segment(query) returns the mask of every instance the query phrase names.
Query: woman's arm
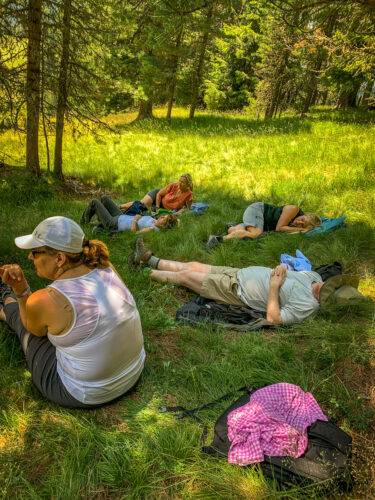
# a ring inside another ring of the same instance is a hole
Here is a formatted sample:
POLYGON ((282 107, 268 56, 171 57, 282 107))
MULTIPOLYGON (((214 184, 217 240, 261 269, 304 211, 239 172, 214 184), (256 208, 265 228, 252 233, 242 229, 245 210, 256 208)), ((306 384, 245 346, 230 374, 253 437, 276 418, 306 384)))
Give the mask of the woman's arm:
POLYGON ((185 211, 191 210, 190 209, 192 204, 192 200, 188 200, 190 201, 186 202, 185 206, 181 208, 181 209, 176 212, 176 215, 180 215, 181 214, 185 211))
POLYGON ((160 207, 161 201, 163 196, 165 196, 168 192, 168 186, 167 186, 159 190, 156 196, 155 204, 156 212, 160 207))
POLYGON ((48 333, 57 334, 63 332, 67 325, 71 325, 73 311, 67 309, 66 298, 61 295, 62 300, 57 301, 52 298, 50 292, 53 290, 56 294, 60 293, 56 290, 47 288, 39 290, 33 293, 31 292, 20 266, 14 264, 0 267, 0 275, 4 283, 11 286, 16 296, 22 322, 27 331, 36 336, 44 336, 48 333))
POLYGON ((299 229, 295 227, 291 227, 287 225, 293 220, 297 215, 299 211, 300 210, 298 206, 294 205, 286 205, 283 209, 280 217, 277 223, 276 227, 276 231, 297 232, 299 232, 299 229))
POLYGON ((137 228, 137 221, 143 217, 139 214, 138 214, 136 215, 135 215, 133 220, 132 223, 130 230, 130 231, 135 232, 137 228))
POLYGON ((46 289, 42 289, 35 292, 25 301, 24 318, 22 316, 22 311, 21 314, 22 322, 27 330, 34 335, 41 337, 47 335, 48 331, 48 327, 51 323, 50 315, 56 315, 56 304, 51 299, 46 289))
POLYGON ((140 230, 135 233, 137 234, 147 232, 154 231, 155 229, 156 228, 149 226, 151 227, 147 227, 140 230))
MULTIPOLYGON (((4 283, 5 283, 11 286, 17 298, 21 319, 24 326, 29 332, 37 336, 42 336, 46 335, 48 330, 47 323, 45 319, 45 310, 43 309, 45 297, 45 290, 40 290, 32 294, 29 287, 22 270, 17 264, 10 265, 4 266, 0 269, 0 275, 4 283)), ((51 307, 51 303, 49 303, 47 307, 51 307)))

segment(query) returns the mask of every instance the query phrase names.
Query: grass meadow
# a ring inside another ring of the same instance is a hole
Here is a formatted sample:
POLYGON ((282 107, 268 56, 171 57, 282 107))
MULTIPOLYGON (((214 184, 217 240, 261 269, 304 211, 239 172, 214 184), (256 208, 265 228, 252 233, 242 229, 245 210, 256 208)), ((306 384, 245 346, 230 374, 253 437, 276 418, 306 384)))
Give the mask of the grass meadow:
MULTIPOLYGON (((183 215, 180 227, 160 234, 146 234, 145 240, 157 256, 179 260, 198 260, 212 264, 245 267, 249 265, 277 266, 282 252, 294 255, 298 247, 315 266, 340 261, 346 273, 360 274, 360 290, 369 297, 368 303, 358 309, 321 311, 316 318, 291 327, 244 333, 211 328, 208 324, 196 329, 175 322, 176 309, 195 296, 182 288, 150 282, 146 272, 132 273, 126 264, 136 236, 128 232, 100 237, 110 248, 111 260, 135 297, 141 315, 147 355, 144 372, 135 393, 105 408, 87 411, 62 409, 46 401, 32 384, 18 341, 6 325, 0 323, 0 499, 220 499, 327 498, 327 494, 311 487, 281 490, 254 469, 235 466, 199 453, 201 426, 190 419, 178 420, 171 414, 160 414, 157 409, 164 404, 196 407, 244 385, 261 385, 284 381, 311 391, 328 416, 337 416, 340 425, 353 436, 354 450, 363 460, 354 459, 355 489, 347 495, 332 494, 330 498, 375 498, 375 384, 374 329, 375 271, 375 112, 336 112, 318 108, 305 120, 288 115, 268 122, 244 115, 199 113, 192 123, 185 109, 175 109, 170 128, 164 123, 165 109, 159 109, 155 121, 133 122, 135 113, 106 117, 111 130, 100 130, 93 136, 75 128, 65 135, 63 172, 68 176, 67 186, 60 185, 44 170, 42 181, 29 178, 22 169, 0 169, 0 264, 16 262, 22 266, 33 291, 48 284, 37 276, 25 252, 14 247, 14 236, 30 233, 43 218, 61 214, 78 221, 89 198, 109 192, 119 203, 139 198, 149 190, 177 180, 183 172, 193 175, 195 200, 210 202, 209 212, 201 216, 183 215), (240 221, 245 207, 258 200, 275 204, 296 203, 305 210, 332 217, 347 215, 348 228, 310 239, 302 235, 273 234, 259 241, 230 241, 208 254, 204 246, 209 235, 225 231, 225 222, 240 221)), ((19 137, 8 132, 0 136, 0 149, 12 157, 5 162, 24 164, 24 148, 19 137)), ((212 433, 213 424, 230 400, 200 414, 212 433)), ((41 165, 46 164, 45 145, 41 137, 41 165)))

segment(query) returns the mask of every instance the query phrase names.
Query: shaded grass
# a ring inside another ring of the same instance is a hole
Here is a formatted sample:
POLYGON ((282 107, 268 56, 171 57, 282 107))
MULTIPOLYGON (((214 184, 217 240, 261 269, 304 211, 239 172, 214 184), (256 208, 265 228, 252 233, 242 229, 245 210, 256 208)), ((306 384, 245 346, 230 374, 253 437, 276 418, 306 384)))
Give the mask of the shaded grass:
MULTIPOLYGON (((135 393, 113 405, 94 411, 67 411, 48 403, 38 394, 28 374, 19 345, 5 325, 0 324, 0 402, 3 409, 0 418, 0 498, 225 498, 323 498, 319 492, 304 490, 277 491, 275 485, 252 471, 199 455, 200 425, 158 413, 158 406, 166 404, 194 407, 212 400, 233 389, 248 384, 261 385, 281 381, 295 383, 312 392, 328 415, 336 415, 344 428, 355 435, 355 443, 367 437, 370 443, 375 435, 373 418, 375 374, 374 363, 374 313, 371 305, 360 309, 321 311, 315 319, 292 327, 242 334, 204 326, 198 329, 180 325, 173 319, 177 307, 194 296, 182 289, 150 282, 146 274, 129 272, 126 260, 136 236, 124 232, 113 237, 101 236, 111 250, 111 259, 135 297, 141 314, 147 357, 144 373, 135 393)), ((171 181, 187 170, 194 176, 196 200, 209 201, 212 207, 201 217, 182 216, 181 227, 165 233, 145 235, 155 254, 179 260, 199 260, 213 264, 240 267, 248 265, 276 266, 282 252, 293 254, 298 247, 316 267, 339 259, 346 272, 359 273, 362 291, 375 299, 374 256, 374 115, 318 112, 302 121, 293 117, 264 122, 242 116, 200 114, 194 123, 187 122, 185 110, 178 110, 170 128, 159 119, 131 124, 132 115, 109 117, 108 121, 120 131, 97 137, 67 138, 64 155, 65 173, 111 190, 118 201, 135 200, 150 189, 171 181), (348 215, 349 228, 309 240, 301 235, 272 235, 254 242, 231 241, 207 255, 204 245, 209 233, 222 232, 226 221, 239 220, 248 203, 261 200, 277 204, 288 202, 301 204, 305 210, 331 216, 348 215)), ((87 200, 63 189, 51 179, 37 181, 12 171, 0 178, 0 263, 16 261, 22 266, 33 290, 48 284, 36 276, 24 253, 13 245, 14 236, 29 233, 42 218, 60 214, 78 220, 87 200)), ((210 428, 229 401, 201 415, 210 428)), ((364 497, 375 485, 372 477, 368 485, 355 489, 352 498, 364 497)), ((19 153, 14 143, 10 143, 15 155, 19 153)), ((364 479, 360 463, 358 477, 364 479)))

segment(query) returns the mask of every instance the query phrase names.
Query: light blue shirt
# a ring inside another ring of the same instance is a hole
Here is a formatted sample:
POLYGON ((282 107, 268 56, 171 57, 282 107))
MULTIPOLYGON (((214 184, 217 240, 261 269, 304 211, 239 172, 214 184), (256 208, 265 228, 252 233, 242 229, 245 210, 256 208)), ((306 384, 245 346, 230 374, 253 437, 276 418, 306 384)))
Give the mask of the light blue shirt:
MULTIPOLYGON (((127 231, 131 230, 131 228, 135 215, 120 215, 118 219, 118 231, 127 231)), ((137 222, 137 230, 139 230, 150 227, 153 227, 154 229, 159 231, 159 228, 152 223, 157 221, 150 216, 142 216, 137 222)))
MULTIPOLYGON (((319 307, 319 303, 315 298, 312 291, 311 285, 314 281, 318 283, 322 281, 320 275, 312 271, 287 271, 286 278, 279 291, 279 296, 280 312, 283 324, 299 323, 316 311, 319 307)), ((268 296, 270 287, 270 278, 272 269, 258 266, 252 266, 238 271, 237 278, 239 284, 238 293, 239 298, 250 307, 259 311, 267 311, 268 296)))

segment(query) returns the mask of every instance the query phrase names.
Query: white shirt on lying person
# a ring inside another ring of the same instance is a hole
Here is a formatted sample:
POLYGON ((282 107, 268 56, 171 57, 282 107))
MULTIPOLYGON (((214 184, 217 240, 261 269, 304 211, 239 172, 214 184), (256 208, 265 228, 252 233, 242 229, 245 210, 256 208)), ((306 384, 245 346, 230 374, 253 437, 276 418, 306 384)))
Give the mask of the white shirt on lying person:
MULTIPOLYGON (((118 222, 118 231, 124 231, 131 230, 131 226, 133 222, 135 215, 124 215, 119 215, 118 222)), ((152 227, 157 231, 161 230, 153 224, 158 221, 155 219, 150 216, 143 216, 137 220, 137 229, 140 230, 145 228, 152 227)))
MULTIPOLYGON (((314 296, 310 285, 314 282, 321 283, 322 279, 320 275, 312 271, 287 271, 285 280, 279 291, 279 298, 280 312, 283 324, 299 323, 311 315, 319 308, 319 303, 314 296)), ((254 310, 266 312, 270 285, 271 268, 256 266, 251 266, 238 271, 237 278, 239 284, 238 291, 239 298, 246 304, 254 310)))

